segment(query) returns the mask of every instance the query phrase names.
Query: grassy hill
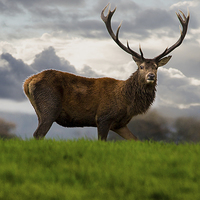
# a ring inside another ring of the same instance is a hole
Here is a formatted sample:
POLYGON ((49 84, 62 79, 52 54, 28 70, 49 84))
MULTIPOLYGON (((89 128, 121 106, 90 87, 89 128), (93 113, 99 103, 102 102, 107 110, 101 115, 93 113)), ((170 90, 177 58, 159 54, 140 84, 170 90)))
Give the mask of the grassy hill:
POLYGON ((33 140, 0 140, 0 199, 5 200, 20 200, 24 199, 51 200, 80 200, 78 199, 97 200, 104 199, 111 200, 118 199, 129 200, 151 199, 166 200, 170 199, 177 200, 200 199, 200 169, 199 171, 200 161, 199 157, 200 149, 200 144, 182 144, 178 145, 153 142, 131 142, 127 141, 111 142, 91 141, 87 140, 67 141, 43 140, 39 141, 33 140))

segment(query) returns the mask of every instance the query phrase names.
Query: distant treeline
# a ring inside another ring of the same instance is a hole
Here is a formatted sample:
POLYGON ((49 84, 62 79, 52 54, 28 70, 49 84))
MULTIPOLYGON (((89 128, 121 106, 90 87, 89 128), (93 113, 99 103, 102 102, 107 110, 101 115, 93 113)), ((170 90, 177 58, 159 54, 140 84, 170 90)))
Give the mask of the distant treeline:
MULTIPOLYGON (((164 117, 154 110, 152 110, 143 115, 138 116, 133 118, 131 122, 127 125, 131 131, 135 135, 141 140, 166 141, 164 142, 174 142, 178 143, 183 142, 200 142, 200 119, 195 118, 193 117, 189 117, 169 118, 164 117)), ((14 132, 16 126, 14 123, 6 121, 0 117, 0 138, 11 138, 15 137, 14 132)), ((122 138, 118 135, 111 131, 109 134, 108 140, 122 140, 122 138)))
MULTIPOLYGON (((153 110, 144 115, 140 115, 132 119, 132 120, 128 125, 128 126, 132 133, 134 133, 141 140, 150 140, 159 141, 174 142, 178 143, 183 142, 199 142, 200 140, 200 119, 197 119, 193 117, 181 117, 174 119, 166 118, 159 114, 158 113, 157 111, 153 110)), ((121 137, 116 134, 112 132, 109 136, 109 140, 118 140, 122 139, 121 137)))

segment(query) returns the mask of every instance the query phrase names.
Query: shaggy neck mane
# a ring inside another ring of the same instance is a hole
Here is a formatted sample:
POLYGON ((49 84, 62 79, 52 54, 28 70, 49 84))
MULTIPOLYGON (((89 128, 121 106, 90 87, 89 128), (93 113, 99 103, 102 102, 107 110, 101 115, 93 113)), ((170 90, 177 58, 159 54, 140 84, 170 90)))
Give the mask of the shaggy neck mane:
POLYGON ((156 82, 152 84, 147 84, 142 80, 140 79, 138 69, 136 72, 132 74, 130 78, 125 81, 125 84, 123 89, 123 93, 125 97, 129 104, 131 104, 131 109, 134 114, 135 115, 145 113, 153 102, 155 98, 156 86, 156 82))

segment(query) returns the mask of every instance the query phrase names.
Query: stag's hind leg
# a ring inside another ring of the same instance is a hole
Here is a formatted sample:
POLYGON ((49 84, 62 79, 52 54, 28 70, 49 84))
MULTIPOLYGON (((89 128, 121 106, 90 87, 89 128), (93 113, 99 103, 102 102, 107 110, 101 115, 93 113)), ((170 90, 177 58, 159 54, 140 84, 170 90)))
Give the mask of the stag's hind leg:
POLYGON ((33 91, 32 92, 29 98, 35 110, 38 117, 38 126, 36 130, 33 135, 36 139, 40 139, 44 137, 46 135, 53 123, 57 118, 61 111, 61 100, 60 96, 51 90, 52 89, 47 87, 42 89, 37 88, 37 90, 33 91))
POLYGON ((127 126, 123 127, 122 128, 113 130, 115 132, 125 139, 130 140, 135 140, 135 141, 139 139, 134 135, 132 134, 130 130, 129 130, 127 126))
POLYGON ((44 107, 41 107, 39 110, 38 107, 36 112, 38 117, 38 126, 36 130, 33 135, 36 139, 40 139, 44 137, 46 137, 45 136, 58 116, 60 112, 60 110, 57 106, 53 106, 49 104, 48 108, 44 107))
POLYGON ((36 130, 33 135, 35 139, 42 139, 44 136, 45 138, 45 136, 52 125, 53 123, 52 119, 51 121, 49 120, 42 120, 38 122, 38 126, 36 130))

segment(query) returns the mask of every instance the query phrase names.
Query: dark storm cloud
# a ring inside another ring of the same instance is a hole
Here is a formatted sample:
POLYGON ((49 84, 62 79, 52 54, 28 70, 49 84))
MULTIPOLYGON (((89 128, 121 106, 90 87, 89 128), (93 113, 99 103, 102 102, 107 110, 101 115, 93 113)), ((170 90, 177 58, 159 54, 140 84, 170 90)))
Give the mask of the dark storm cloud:
POLYGON ((87 65, 85 65, 81 71, 80 70, 79 75, 86 77, 94 78, 98 78, 103 76, 104 75, 98 74, 94 71, 93 71, 91 67, 87 65))
MULTIPOLYGON (((37 5, 44 6, 78 6, 83 5, 81 6, 85 5, 86 0, 55 0, 57 1, 53 0, 33 0, 35 1, 29 0, 16 0, 14 1, 20 3, 26 7, 35 6, 39 6, 37 5)), ((9 0, 11 1, 13 0, 9 0)))
POLYGON ((0 0, 0 12, 1 14, 10 15, 12 16, 23 12, 23 10, 15 3, 17 2, 5 1, 0 0))
MULTIPOLYGON (((122 26, 120 30, 120 34, 123 38, 125 33, 127 35, 131 38, 138 38, 143 39, 152 36, 152 33, 159 38, 167 36, 170 37, 174 37, 175 34, 179 33, 179 26, 180 24, 178 19, 174 10, 166 10, 157 8, 143 9, 139 8, 136 3, 135 6, 129 6, 125 4, 121 4, 121 8, 119 4, 115 13, 112 18, 112 22, 111 22, 114 32, 116 32, 117 28, 122 20, 123 21, 122 26), (162 35, 156 30, 163 30, 162 35)), ((87 37, 94 37, 98 38, 107 37, 111 37, 107 33, 104 23, 100 17, 100 13, 104 6, 96 10, 93 16, 93 19, 89 19, 90 16, 85 15, 84 17, 80 15, 80 17, 73 18, 69 21, 63 20, 62 24, 55 21, 55 26, 59 25, 58 29, 68 32, 83 33, 80 35, 87 37), (92 33, 95 31, 96 35, 92 33)), ((194 15, 191 21, 190 19, 190 28, 199 28, 197 21, 194 15)), ((107 9, 104 14, 107 15, 107 9)))
POLYGON ((75 67, 71 65, 70 64, 68 61, 63 58, 61 58, 57 56, 53 47, 49 47, 42 52, 36 55, 34 61, 31 65, 32 68, 38 71, 41 71, 45 69, 54 69, 58 70, 71 72, 73 73, 77 73, 75 67))
MULTIPOLYGON (((163 35, 159 35, 159 37, 166 36, 173 36, 173 34, 179 32, 179 23, 175 13, 171 14, 172 13, 165 10, 153 9, 141 10, 134 13, 134 8, 131 13, 122 9, 116 11, 115 15, 113 16, 112 23, 114 33, 122 20, 123 20, 122 27, 120 31, 120 36, 123 37, 125 33, 132 38, 137 38, 136 37, 141 39, 146 38, 153 34, 148 30, 164 29, 166 30, 163 35), (137 36, 134 35, 137 34, 137 36)), ((104 22, 101 20, 100 15, 101 9, 98 13, 94 14, 92 19, 90 15, 77 14, 73 15, 74 14, 68 14, 68 16, 60 18, 57 20, 50 21, 46 21, 45 24, 42 22, 38 22, 35 26, 40 29, 41 28, 45 28, 50 31, 53 26, 53 31, 57 31, 61 30, 67 33, 71 33, 80 35, 84 37, 91 38, 99 38, 110 37, 107 32, 104 22)), ((108 14, 106 10, 105 15, 108 14)), ((156 31, 154 34, 156 35, 156 31)))
POLYGON ((64 36, 65 35, 70 33, 71 34, 74 36, 78 34, 80 38, 80 36, 88 38, 102 38, 102 35, 107 35, 107 33, 103 23, 101 21, 97 20, 86 20, 82 21, 78 20, 75 19, 74 21, 66 22, 65 20, 61 20, 53 25, 50 21, 44 24, 40 23, 35 27, 40 28, 44 28, 48 30, 50 30, 52 29, 52 25, 54 28, 53 32, 54 31, 63 31, 64 36), (102 29, 104 28, 104 33, 102 33, 102 29))
MULTIPOLYGON (((2 23, 9 24, 8 20, 16 20, 12 15, 17 15, 20 19, 17 21, 21 21, 18 26, 15 22, 15 31, 11 30, 7 27, 3 27, 3 36, 0 37, 6 37, 6 39, 15 38, 24 38, 38 34, 40 35, 45 32, 52 32, 56 33, 61 31, 65 34, 73 34, 73 36, 80 36, 88 38, 110 38, 103 22, 100 17, 100 14, 103 8, 108 4, 107 0, 90 1, 88 0, 83 1, 81 0, 60 0, 56 1, 52 0, 38 0, 34 1, 28 0, 19 0, 13 1, 9 0, 5 1, 0 0, 0 7, 1 15, 10 13, 9 19, 5 18, 2 23), (28 17, 20 18, 24 13, 28 17)), ((117 1, 111 0, 111 11, 117 5, 117 9, 112 20, 112 25, 114 32, 115 32, 122 19, 123 21, 122 27, 120 31, 120 37, 126 40, 132 38, 142 40, 149 37, 153 34, 159 38, 165 36, 173 37, 179 30, 179 22, 174 11, 179 11, 174 9, 146 8, 141 7, 133 1, 115 0, 117 1), (162 35, 155 30, 164 30, 162 35)), ((199 28, 198 16, 194 13, 190 22, 190 28, 199 28)), ((107 14, 107 9, 104 13, 107 14)))
POLYGON ((171 13, 165 10, 159 9, 148 9, 146 10, 141 12, 136 16, 135 23, 135 27, 137 27, 139 29, 144 29, 153 30, 159 28, 166 27, 174 25, 175 21, 175 12, 174 15, 171 15, 171 13))
POLYGON ((12 1, 14 0, 9 0, 3 1, 5 0, 0 0, 0 11, 2 11, 2 13, 12 15, 22 13, 25 11, 23 10, 29 10, 27 11, 33 12, 37 10, 38 8, 41 12, 43 8, 44 12, 46 12, 47 9, 52 10, 52 7, 56 7, 55 8, 60 6, 65 7, 81 6, 85 5, 85 0, 45 0, 33 0, 35 1, 29 0, 18 0, 12 1))
POLYGON ((39 72, 45 69, 54 69, 62 71, 65 71, 79 75, 81 75, 87 77, 99 77, 102 75, 97 74, 95 71, 94 72, 90 66, 85 65, 81 71, 77 71, 75 67, 74 66, 70 64, 70 62, 63 58, 56 55, 55 49, 53 47, 49 47, 40 53, 35 56, 34 62, 29 66, 32 68, 38 72, 39 72))
POLYGON ((86 66, 79 72, 66 60, 57 56, 53 47, 49 47, 39 54, 36 55, 33 64, 29 65, 25 64, 22 60, 14 58, 11 54, 7 53, 1 55, 0 70, 0 98, 4 98, 9 99, 20 101, 24 99, 25 99, 25 95, 23 94, 22 85, 25 79, 29 76, 36 73, 46 69, 54 69, 68 72, 85 76, 90 77, 94 76, 95 77, 99 77, 99 75, 94 72, 89 66, 86 66))
POLYGON ((1 55, 1 60, 6 61, 3 66, 0 66, 0 98, 5 98, 9 99, 22 100, 24 97, 24 95, 22 91, 22 84, 25 78, 36 71, 32 69, 21 60, 18 60, 14 58, 11 54, 6 53, 1 55))
MULTIPOLYGON (((30 65, 25 64, 22 60, 14 58, 11 54, 6 53, 1 55, 0 66, 0 98, 5 98, 20 101, 25 99, 22 88, 23 81, 29 76, 36 73, 46 69, 53 69, 70 72, 76 74, 87 77, 101 77, 101 75, 97 74, 92 68, 86 65, 81 71, 77 71, 67 60, 56 55, 55 51, 53 47, 49 47, 40 53, 35 56, 34 62, 30 65)), ((198 84, 200 84, 198 80, 193 78, 189 78, 185 76, 179 70, 170 68, 172 69, 159 69, 158 78, 158 87, 157 98, 165 99, 170 102, 171 102, 175 105, 183 104, 181 105, 190 107, 190 104, 199 104, 200 100, 200 88, 198 84)))
MULTIPOLYGON (((106 0, 99 0, 94 6, 93 11, 94 9, 95 13, 101 13, 101 12, 106 5, 108 5, 108 2, 110 2, 111 10, 113 10, 116 6, 118 14, 118 15, 122 15, 123 16, 125 12, 128 16, 129 15, 133 14, 132 15, 136 13, 140 10, 141 10, 140 6, 133 1, 115 0, 108 1, 106 0)), ((107 14, 107 10, 106 9, 105 14, 107 14)))

